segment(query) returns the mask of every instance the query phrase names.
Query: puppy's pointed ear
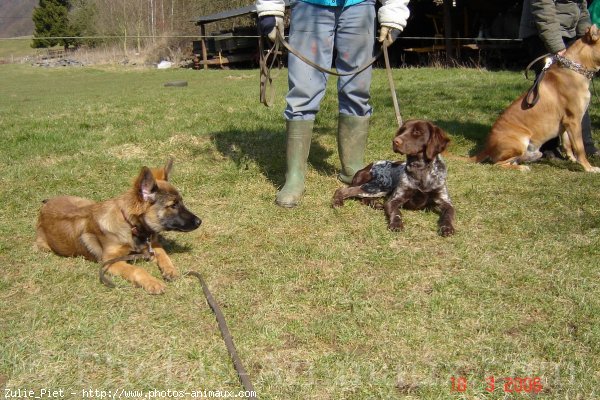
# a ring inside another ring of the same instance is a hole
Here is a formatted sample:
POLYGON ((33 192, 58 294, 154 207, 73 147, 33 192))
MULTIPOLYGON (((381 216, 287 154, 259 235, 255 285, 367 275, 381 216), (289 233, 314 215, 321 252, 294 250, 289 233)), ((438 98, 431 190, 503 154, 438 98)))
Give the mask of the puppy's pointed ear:
POLYGON ((591 25, 586 32, 586 36, 588 41, 592 43, 593 43, 597 42, 600 38, 600 31, 596 25, 591 25))
POLYGON ((171 175, 171 174, 173 167, 173 158, 170 158, 167 162, 163 170, 164 172, 164 180, 168 181, 171 175))
POLYGON ((165 167, 161 168, 152 168, 151 170, 153 175, 156 180, 161 180, 168 181, 172 170, 173 163, 173 159, 169 159, 166 164, 165 167))
POLYGON ((157 186, 155 178, 151 170, 147 167, 143 167, 140 172, 135 182, 134 187, 138 196, 138 199, 143 202, 151 202, 155 201, 156 197, 157 186))
POLYGON ((426 149, 426 157, 431 160, 435 158, 439 154, 443 152, 447 148, 450 141, 448 136, 445 131, 435 125, 431 124, 430 129, 430 137, 426 149))

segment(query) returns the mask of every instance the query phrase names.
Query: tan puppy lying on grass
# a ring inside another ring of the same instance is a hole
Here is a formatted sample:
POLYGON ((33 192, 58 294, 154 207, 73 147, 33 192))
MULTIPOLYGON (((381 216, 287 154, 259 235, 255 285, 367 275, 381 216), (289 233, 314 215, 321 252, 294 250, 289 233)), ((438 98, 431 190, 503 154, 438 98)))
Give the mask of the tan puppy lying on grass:
MULTIPOLYGON (((165 281, 178 277, 179 273, 160 244, 158 234, 163 231, 174 231, 189 232, 199 227, 202 221, 184 206, 180 193, 168 181, 173 162, 169 161, 165 168, 151 169, 143 166, 131 189, 118 197, 100 202, 73 196, 62 196, 45 200, 38 217, 36 243, 38 248, 51 251, 62 256, 82 256, 88 259, 104 263, 135 253, 152 252, 165 281)), ((108 273, 122 277, 152 294, 164 293, 165 284, 151 275, 144 269, 130 264, 123 260, 108 263, 108 273)))

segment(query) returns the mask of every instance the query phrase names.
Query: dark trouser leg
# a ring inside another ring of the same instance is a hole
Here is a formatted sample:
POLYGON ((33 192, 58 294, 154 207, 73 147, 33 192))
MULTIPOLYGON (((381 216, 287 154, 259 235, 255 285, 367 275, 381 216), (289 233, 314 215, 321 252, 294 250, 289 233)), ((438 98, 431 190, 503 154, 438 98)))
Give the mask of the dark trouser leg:
POLYGON ((582 120, 582 135, 584 146, 585 151, 587 156, 595 155, 599 152, 595 145, 593 140, 592 135, 591 119, 589 113, 589 108, 585 113, 582 120))

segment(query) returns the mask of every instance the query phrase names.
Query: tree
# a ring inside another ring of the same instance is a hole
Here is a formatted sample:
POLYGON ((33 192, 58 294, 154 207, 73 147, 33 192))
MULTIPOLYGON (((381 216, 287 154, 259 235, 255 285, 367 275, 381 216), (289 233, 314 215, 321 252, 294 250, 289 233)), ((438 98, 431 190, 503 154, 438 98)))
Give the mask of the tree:
MULTIPOLYGON (((126 53, 129 46, 135 41, 135 48, 138 53, 149 43, 162 36, 177 35, 191 35, 198 34, 198 29, 192 22, 193 17, 210 14, 251 4, 255 0, 225 0, 219 1, 197 0, 39 0, 39 6, 34 9, 33 18, 36 27, 32 47, 49 47, 60 45, 67 47, 82 44, 90 46, 119 41, 126 53), (51 39, 57 37, 68 37, 71 39, 51 39)), ((217 23, 218 29, 226 29, 229 25, 238 26, 238 18, 217 23)))
POLYGON ((60 44, 67 48, 71 45, 77 43, 77 39, 69 39, 64 37, 73 37, 79 35, 69 21, 70 0, 39 0, 39 6, 34 9, 32 17, 35 25, 34 37, 32 47, 39 48, 51 47, 60 44), (58 37, 62 37, 61 39, 55 39, 58 37))
POLYGON ((94 23, 97 12, 95 2, 88 0, 70 0, 71 6, 69 13, 69 22, 72 32, 77 34, 73 36, 85 36, 86 38, 79 41, 75 44, 86 44, 87 46, 94 47, 100 44, 102 39, 94 38, 99 35, 94 23))

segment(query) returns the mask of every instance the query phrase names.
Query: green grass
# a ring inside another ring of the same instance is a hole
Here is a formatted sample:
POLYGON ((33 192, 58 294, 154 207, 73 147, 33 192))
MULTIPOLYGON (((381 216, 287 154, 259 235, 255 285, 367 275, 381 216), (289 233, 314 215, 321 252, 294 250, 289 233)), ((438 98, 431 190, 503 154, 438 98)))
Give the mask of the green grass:
POLYGON ((36 55, 42 51, 45 51, 45 49, 33 49, 31 46, 32 41, 30 37, 20 37, 18 38, 0 38, 0 60, 5 60, 8 62, 13 62, 16 60, 26 56, 32 56, 36 55))
MULTIPOLYGON (((67 398, 83 398, 82 390, 241 390, 212 313, 195 278, 183 278, 169 284, 165 295, 153 297, 118 280, 114 291, 98 283, 97 265, 79 258, 64 258, 32 250, 36 215, 42 199, 67 193, 102 200, 124 192, 142 165, 160 166, 171 156, 175 158, 174 184, 181 189, 188 206, 204 220, 200 229, 188 234, 166 233, 173 262, 182 270, 201 271, 222 308, 241 356, 261 399, 498 399, 512 396, 503 390, 504 378, 541 377, 543 399, 591 399, 600 396, 600 319, 599 274, 600 177, 567 162, 535 164, 529 174, 472 164, 455 157, 449 158, 449 190, 457 210, 457 235, 446 239, 436 235, 436 213, 404 211, 405 232, 387 232, 384 214, 351 201, 336 211, 329 206, 339 167, 335 137, 337 111, 333 78, 316 123, 306 193, 301 206, 288 211, 273 204, 276 189, 285 181, 284 97, 287 85, 285 70, 276 76, 277 104, 270 110, 258 104, 258 71, 129 70, 110 68, 42 69, 28 66, 0 65, 0 124, 2 136, 0 178, 0 387, 11 389, 64 389, 67 398), (467 377, 466 393, 451 392, 451 378, 467 377), (187 88, 165 88, 164 82, 187 79, 187 88), (485 390, 487 377, 495 376, 497 388, 492 395, 485 390)), ((452 134, 451 154, 467 157, 480 145, 496 117, 529 83, 517 72, 424 68, 393 71, 404 118, 429 118, 452 134)), ((395 119, 384 70, 377 70, 373 81, 373 114, 367 159, 397 158, 391 149, 395 119)), ((600 123, 596 102, 591 107, 594 125, 600 123)), ((158 277, 155 265, 143 265, 158 277)))

